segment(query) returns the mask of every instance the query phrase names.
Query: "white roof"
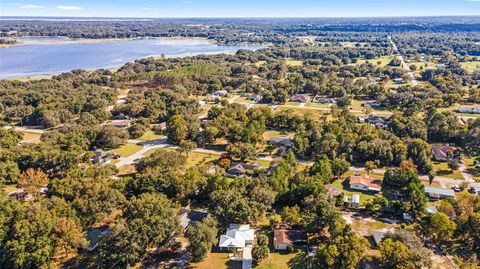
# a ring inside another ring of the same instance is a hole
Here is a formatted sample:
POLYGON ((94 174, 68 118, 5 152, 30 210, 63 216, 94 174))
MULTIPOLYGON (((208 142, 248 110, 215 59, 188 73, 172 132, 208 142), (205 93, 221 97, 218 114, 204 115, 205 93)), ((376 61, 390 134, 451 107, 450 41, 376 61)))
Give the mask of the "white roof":
POLYGON ((353 194, 352 197, 352 203, 360 203, 360 195, 356 194, 353 194))
POLYGON ((246 241, 253 241, 254 237, 254 230, 250 229, 250 225, 247 224, 243 225, 230 225, 227 230, 226 235, 221 235, 220 240, 219 247, 234 247, 241 248, 245 247, 246 241))

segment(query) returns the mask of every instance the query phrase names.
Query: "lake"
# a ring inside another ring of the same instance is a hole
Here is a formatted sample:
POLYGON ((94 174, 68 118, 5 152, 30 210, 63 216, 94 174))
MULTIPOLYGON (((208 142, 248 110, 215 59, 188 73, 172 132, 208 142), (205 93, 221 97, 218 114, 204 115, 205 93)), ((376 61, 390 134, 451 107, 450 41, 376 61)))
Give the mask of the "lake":
POLYGON ((231 46, 219 45, 207 40, 183 40, 161 39, 148 39, 117 41, 88 42, 63 40, 56 38, 24 38, 26 39, 16 39, 24 44, 0 48, 0 78, 9 78, 28 77, 46 75, 52 75, 77 69, 95 70, 101 68, 114 68, 137 59, 152 56, 159 56, 163 54, 167 56, 188 56, 201 54, 224 53, 234 52, 240 49, 256 50, 262 48, 258 46, 231 46))

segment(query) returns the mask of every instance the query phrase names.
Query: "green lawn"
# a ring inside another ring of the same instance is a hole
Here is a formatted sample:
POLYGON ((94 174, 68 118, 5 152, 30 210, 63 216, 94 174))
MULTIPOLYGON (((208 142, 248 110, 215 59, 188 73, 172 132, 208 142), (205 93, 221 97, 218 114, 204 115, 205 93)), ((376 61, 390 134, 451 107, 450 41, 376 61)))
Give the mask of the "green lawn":
POLYGON ((329 108, 330 104, 326 104, 313 102, 309 102, 304 106, 309 107, 324 108, 329 108))
POLYGON ((266 140, 270 139, 272 137, 279 137, 292 136, 293 138, 294 132, 280 131, 272 130, 268 130, 270 131, 265 131, 263 134, 263 138, 266 140))
POLYGON ((303 61, 297 60, 289 60, 285 61, 285 64, 288 66, 301 66, 303 65, 303 61))
POLYGON ((477 69, 480 69, 480 61, 472 61, 468 62, 461 62, 460 64, 464 70, 465 69, 467 72, 471 73, 477 69))
POLYGON ((41 134, 35 133, 25 132, 21 132, 23 133, 23 137, 22 141, 24 141, 30 143, 39 143, 40 141, 41 134))
MULTIPOLYGON (((189 152, 188 154, 186 168, 190 168, 190 167, 202 165, 212 161, 218 159, 220 155, 207 153, 197 152, 189 152)), ((147 156, 151 154, 156 151, 160 150, 173 151, 177 151, 177 149, 169 148, 166 148, 162 149, 153 149, 145 153, 144 156, 147 156)))
POLYGON ((166 137, 163 135, 158 135, 153 132, 154 131, 149 130, 146 132, 139 138, 137 140, 147 141, 159 139, 164 138, 166 137))
POLYGON ((451 171, 451 170, 448 166, 447 162, 434 162, 433 164, 438 176, 445 177, 449 178, 462 180, 464 179, 462 175, 459 170, 451 171))
POLYGON ((113 152, 121 156, 122 157, 127 157, 137 152, 143 148, 143 146, 131 143, 127 143, 119 148, 113 150, 113 152))
POLYGON ((375 65, 378 65, 378 62, 380 62, 380 65, 378 66, 387 66, 393 58, 392 56, 382 56, 382 57, 371 59, 367 59, 361 58, 357 60, 357 64, 359 64, 359 65, 367 62, 371 63, 375 65))
POLYGON ((229 253, 209 253, 207 258, 203 261, 198 263, 193 263, 187 268, 204 269, 234 269, 241 268, 241 262, 235 261, 230 261, 228 257, 229 253))
POLYGON ((280 253, 276 252, 270 254, 268 258, 252 268, 259 269, 287 269, 291 268, 295 269, 306 268, 302 262, 303 252, 291 253, 280 253))

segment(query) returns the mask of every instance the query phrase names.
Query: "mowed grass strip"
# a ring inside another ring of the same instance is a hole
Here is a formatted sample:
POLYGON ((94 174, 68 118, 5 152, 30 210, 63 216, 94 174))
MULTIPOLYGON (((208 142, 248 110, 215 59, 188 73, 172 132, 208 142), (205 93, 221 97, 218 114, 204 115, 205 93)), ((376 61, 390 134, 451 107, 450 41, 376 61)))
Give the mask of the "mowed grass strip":
POLYGON ((127 157, 139 151, 143 148, 143 146, 136 144, 132 143, 128 143, 116 149, 112 150, 115 153, 121 156, 122 157, 127 157))

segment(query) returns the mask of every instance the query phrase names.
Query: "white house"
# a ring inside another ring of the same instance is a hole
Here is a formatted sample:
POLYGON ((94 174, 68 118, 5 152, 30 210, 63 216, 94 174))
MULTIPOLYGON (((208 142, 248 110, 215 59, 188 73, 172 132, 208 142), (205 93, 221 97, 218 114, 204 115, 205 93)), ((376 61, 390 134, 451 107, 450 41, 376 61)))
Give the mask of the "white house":
POLYGON ((254 229, 250 229, 250 225, 246 224, 236 225, 238 224, 231 224, 228 228, 225 235, 220 236, 219 246, 221 250, 228 250, 232 248, 242 249, 249 245, 253 244, 255 233, 254 229))

